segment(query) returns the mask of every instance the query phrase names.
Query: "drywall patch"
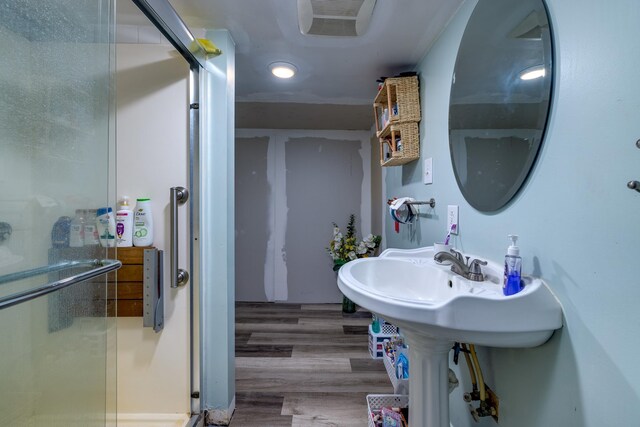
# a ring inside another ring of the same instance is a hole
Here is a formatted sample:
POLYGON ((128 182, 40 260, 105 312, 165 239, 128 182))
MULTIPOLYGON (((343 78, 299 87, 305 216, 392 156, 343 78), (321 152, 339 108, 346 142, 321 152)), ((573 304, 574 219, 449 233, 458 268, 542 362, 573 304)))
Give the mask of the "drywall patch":
MULTIPOLYGON (((273 190, 270 197, 266 214, 267 218, 267 223, 269 227, 266 253, 264 263, 264 289, 267 300, 271 302, 275 300, 275 271, 274 256, 276 223, 275 206, 275 198, 273 190)), ((267 180, 270 188, 274 189, 278 187, 275 180, 275 160, 276 156, 275 151, 275 138, 269 137, 267 153, 267 180)))
MULTIPOLYGON (((360 212, 361 226, 360 231, 364 237, 372 232, 371 199, 372 198, 371 191, 372 182, 371 181, 371 174, 369 170, 369 179, 362 179, 361 190, 361 199, 360 212)), ((371 142, 367 139, 360 141, 360 145, 359 154, 364 165, 370 165, 371 159, 371 142)))
POLYGON ((285 145, 281 137, 276 137, 275 145, 273 151, 273 158, 275 182, 273 206, 273 210, 275 218, 274 223, 274 249, 272 253, 274 269, 274 301, 288 301, 289 297, 288 281, 287 252, 285 246, 286 231, 289 212, 287 194, 287 174, 285 162, 285 145))

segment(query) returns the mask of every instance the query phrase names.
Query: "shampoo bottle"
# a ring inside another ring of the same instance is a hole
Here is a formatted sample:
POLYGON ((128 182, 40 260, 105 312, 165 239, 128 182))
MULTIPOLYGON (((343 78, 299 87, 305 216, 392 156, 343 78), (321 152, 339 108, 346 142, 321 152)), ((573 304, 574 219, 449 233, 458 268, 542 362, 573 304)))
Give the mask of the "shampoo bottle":
POLYGON ((505 296, 513 295, 521 291, 521 271, 522 259, 519 255, 519 247, 516 245, 518 237, 517 235, 508 235, 508 237, 512 242, 507 251, 505 258, 504 273, 503 292, 505 296))
POLYGON ((133 246, 133 232, 134 214, 129 205, 129 199, 127 196, 123 196, 121 201, 120 208, 116 213, 116 243, 118 247, 129 247, 133 246))
POLYGON ((115 219, 113 213, 112 207, 105 207, 97 210, 97 224, 99 235, 99 239, 101 246, 106 247, 115 247, 115 219))
POLYGON ((138 198, 134 214, 133 241, 133 246, 151 246, 153 243, 153 221, 151 209, 151 200, 148 198, 138 198))

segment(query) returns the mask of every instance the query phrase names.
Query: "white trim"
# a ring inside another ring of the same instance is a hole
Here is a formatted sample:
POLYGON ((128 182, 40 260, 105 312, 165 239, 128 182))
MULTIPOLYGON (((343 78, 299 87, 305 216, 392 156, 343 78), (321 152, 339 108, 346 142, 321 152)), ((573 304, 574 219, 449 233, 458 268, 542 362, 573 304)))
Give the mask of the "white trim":
POLYGON ((117 413, 117 425, 120 427, 181 427, 187 425, 191 418, 186 414, 167 414, 145 413, 117 413))

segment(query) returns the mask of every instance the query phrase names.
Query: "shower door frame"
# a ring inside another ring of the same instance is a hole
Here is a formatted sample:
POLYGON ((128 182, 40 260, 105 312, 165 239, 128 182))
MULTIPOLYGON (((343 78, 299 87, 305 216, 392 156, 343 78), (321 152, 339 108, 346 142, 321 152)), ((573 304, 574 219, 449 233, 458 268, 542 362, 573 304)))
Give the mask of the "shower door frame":
POLYGON ((194 311, 199 307, 199 287, 200 283, 199 270, 200 250, 199 243, 200 221, 199 213, 200 175, 200 71, 207 68, 205 53, 180 17, 167 0, 131 0, 146 16, 149 20, 167 39, 176 49, 188 63, 190 67, 189 78, 189 92, 188 147, 189 157, 188 161, 189 169, 188 174, 189 190, 192 196, 188 198, 190 215, 189 220, 190 279, 188 284, 190 295, 190 411, 191 418, 186 427, 202 426, 204 422, 201 407, 201 395, 202 373, 200 366, 199 312, 194 311))

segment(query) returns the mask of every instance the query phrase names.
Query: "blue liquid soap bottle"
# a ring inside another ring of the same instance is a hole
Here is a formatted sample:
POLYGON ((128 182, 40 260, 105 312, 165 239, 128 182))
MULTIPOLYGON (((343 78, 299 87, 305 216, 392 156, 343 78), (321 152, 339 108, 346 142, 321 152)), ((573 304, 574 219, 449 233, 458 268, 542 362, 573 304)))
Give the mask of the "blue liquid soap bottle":
POLYGON ((519 247, 516 245, 518 237, 517 235, 508 235, 508 237, 512 242, 507 251, 505 258, 504 273, 503 292, 505 296, 513 295, 521 291, 521 273, 522 259, 519 255, 519 247))

